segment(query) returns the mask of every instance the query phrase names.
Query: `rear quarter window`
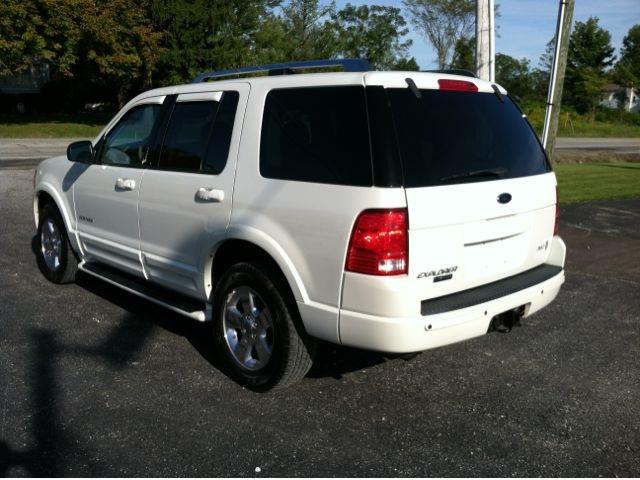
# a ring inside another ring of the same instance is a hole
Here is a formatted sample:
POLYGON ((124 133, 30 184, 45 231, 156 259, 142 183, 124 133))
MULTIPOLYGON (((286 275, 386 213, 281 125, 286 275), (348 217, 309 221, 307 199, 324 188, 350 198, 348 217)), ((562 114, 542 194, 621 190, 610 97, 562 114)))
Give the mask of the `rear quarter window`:
POLYGON ((260 172, 262 176, 269 178, 321 183, 360 186, 372 186, 372 168, 364 88, 360 86, 340 86, 336 87, 317 87, 271 90, 266 97, 262 127, 260 150, 260 172))
POLYGON ((395 123, 403 169, 405 187, 419 187, 504 178, 513 178, 546 173, 550 168, 544 152, 534 132, 516 105, 505 95, 502 102, 494 93, 421 90, 422 98, 418 99, 408 88, 387 90, 395 123), (489 170, 501 172, 499 176, 466 175, 489 170))

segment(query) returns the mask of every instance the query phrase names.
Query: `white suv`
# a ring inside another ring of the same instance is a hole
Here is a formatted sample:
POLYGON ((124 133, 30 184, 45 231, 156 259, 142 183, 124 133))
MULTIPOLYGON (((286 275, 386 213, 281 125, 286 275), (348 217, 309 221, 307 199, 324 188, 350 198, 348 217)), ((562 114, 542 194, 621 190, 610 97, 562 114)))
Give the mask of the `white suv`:
POLYGON ((57 283, 72 282, 78 269, 199 321, 212 321, 212 340, 232 373, 243 384, 258 389, 289 384, 303 377, 311 366, 317 340, 391 353, 416 352, 482 335, 491 329, 506 326, 543 308, 555 298, 564 280, 565 245, 557 235, 558 205, 555 176, 531 126, 503 88, 477 78, 445 73, 369 71, 362 62, 344 60, 332 62, 304 62, 204 74, 195 83, 147 91, 130 101, 92 142, 71 143, 66 156, 43 161, 36 170, 34 208, 40 244, 39 265, 46 278, 57 283), (346 72, 288 74, 298 67, 310 68, 338 63, 346 72), (228 79, 252 71, 269 71, 270 75, 228 79))

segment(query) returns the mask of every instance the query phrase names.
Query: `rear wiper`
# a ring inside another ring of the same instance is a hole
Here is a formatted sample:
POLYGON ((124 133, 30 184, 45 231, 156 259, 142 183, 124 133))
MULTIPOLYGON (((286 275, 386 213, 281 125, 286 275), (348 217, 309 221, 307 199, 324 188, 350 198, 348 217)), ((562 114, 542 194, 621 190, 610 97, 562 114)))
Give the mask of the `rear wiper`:
POLYGON ((499 89, 497 85, 493 84, 491 86, 495 94, 502 104, 504 101, 503 95, 499 89))
POLYGON ((414 95, 417 99, 421 99, 422 95, 420 91, 414 81, 410 78, 406 78, 405 81, 407 84, 410 90, 414 95))
POLYGON ((505 168, 496 168, 494 169, 489 169, 472 171, 446 176, 441 178, 440 181, 446 181, 456 179, 461 179, 483 177, 501 177, 508 170, 505 168))

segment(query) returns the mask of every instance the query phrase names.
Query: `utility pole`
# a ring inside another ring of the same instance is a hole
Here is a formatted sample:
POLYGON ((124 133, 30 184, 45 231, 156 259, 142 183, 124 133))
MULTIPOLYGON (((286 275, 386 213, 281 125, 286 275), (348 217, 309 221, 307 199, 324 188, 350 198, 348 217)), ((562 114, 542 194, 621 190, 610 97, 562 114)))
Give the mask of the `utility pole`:
POLYGON ((575 0, 560 0, 559 5, 557 25, 555 39, 555 45, 553 62, 551 71, 542 138, 542 144, 546 151, 549 158, 552 159, 554 150, 561 104, 563 88, 568 52, 569 41, 575 0))
POLYGON ((493 82, 495 81, 495 49, 494 0, 477 0, 476 21, 476 73, 479 78, 493 82))

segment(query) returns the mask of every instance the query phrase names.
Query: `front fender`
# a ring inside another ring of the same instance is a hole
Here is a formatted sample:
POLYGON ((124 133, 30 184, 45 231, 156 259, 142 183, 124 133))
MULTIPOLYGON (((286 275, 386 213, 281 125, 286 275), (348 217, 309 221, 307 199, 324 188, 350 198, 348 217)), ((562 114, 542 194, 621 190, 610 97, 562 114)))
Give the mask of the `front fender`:
POLYGON ((53 198, 55 203, 63 218, 67 232, 71 233, 75 233, 76 228, 75 216, 72 211, 73 206, 68 204, 71 202, 65 201, 62 197, 51 184, 45 182, 37 184, 34 197, 34 214, 36 227, 38 226, 39 220, 39 214, 38 203, 39 195, 43 192, 45 192, 53 198))
POLYGON ((47 194, 52 198, 62 217, 72 247, 76 252, 80 252, 76 233, 77 227, 73 194, 73 184, 79 175, 78 170, 82 170, 82 166, 70 163, 65 157, 56 157, 42 162, 37 166, 36 183, 34 192, 33 207, 34 220, 37 228, 39 220, 39 197, 43 192, 47 194))

